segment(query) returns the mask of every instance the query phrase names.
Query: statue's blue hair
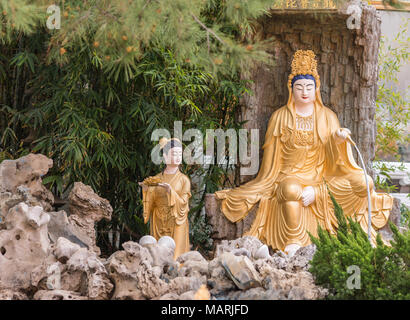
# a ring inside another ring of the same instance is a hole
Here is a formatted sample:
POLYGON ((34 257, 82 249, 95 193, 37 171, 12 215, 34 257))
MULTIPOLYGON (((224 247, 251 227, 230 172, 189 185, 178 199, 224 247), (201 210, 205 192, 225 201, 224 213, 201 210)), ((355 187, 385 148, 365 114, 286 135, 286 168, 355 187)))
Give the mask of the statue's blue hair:
POLYGON ((294 82, 300 79, 309 79, 314 81, 315 85, 316 88, 316 83, 315 79, 312 75, 308 74, 304 74, 306 75, 297 75, 292 79, 291 84, 291 85, 293 89, 294 82))

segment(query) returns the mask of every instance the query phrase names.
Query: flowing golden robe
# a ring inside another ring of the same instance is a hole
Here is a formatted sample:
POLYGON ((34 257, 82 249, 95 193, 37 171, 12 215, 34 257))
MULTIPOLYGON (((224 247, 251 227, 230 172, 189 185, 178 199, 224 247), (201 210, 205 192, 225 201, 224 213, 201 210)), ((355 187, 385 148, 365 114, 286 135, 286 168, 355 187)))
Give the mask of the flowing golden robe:
POLYGON ((190 191, 190 179, 179 171, 173 174, 160 173, 156 175, 164 183, 170 184, 172 192, 168 193, 165 188, 158 186, 149 186, 147 190, 143 191, 144 219, 144 224, 150 220, 150 234, 158 240, 160 238, 164 236, 169 236, 174 239, 176 246, 174 256, 176 259, 180 254, 190 251, 189 236, 189 223, 188 219, 190 191))
MULTIPOLYGON (((310 134, 296 129, 296 114, 290 88, 288 85, 290 96, 288 104, 275 111, 271 117, 266 132, 263 157, 259 173, 255 179, 237 188, 215 192, 217 199, 222 199, 221 210, 230 221, 237 222, 244 218, 259 201, 259 205, 254 222, 246 235, 256 236, 263 242, 275 249, 283 250, 288 245, 294 243, 304 247, 311 242, 307 231, 316 236, 318 225, 334 234, 337 228, 337 221, 326 184, 343 210, 345 215, 357 220, 366 233, 368 225, 367 192, 363 170, 357 165, 353 157, 351 147, 348 142, 337 143, 335 132, 341 126, 335 113, 323 105, 318 88, 316 92, 316 99, 314 109, 314 128, 310 134), (301 195, 305 186, 313 186, 315 193, 315 201, 307 207, 302 206, 301 195)), ((371 193, 372 225, 372 240, 375 241, 375 230, 385 225, 392 207, 393 199, 390 195, 375 193, 372 179, 368 176, 371 193)))

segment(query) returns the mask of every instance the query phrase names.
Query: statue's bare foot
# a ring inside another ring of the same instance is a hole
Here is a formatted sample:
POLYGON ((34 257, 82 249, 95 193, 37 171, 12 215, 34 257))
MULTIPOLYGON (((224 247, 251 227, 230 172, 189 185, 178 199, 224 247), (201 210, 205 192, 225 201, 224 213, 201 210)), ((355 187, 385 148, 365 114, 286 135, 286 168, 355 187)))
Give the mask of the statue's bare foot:
POLYGON ((287 255, 289 258, 292 257, 301 246, 297 244, 290 244, 286 246, 285 250, 284 250, 287 255))

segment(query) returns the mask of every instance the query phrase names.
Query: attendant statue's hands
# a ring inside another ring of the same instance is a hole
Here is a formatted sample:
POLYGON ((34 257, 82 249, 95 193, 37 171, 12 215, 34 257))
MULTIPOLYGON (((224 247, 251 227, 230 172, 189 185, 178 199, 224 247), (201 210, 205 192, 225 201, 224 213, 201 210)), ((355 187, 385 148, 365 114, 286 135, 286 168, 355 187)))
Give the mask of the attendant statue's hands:
POLYGON ((348 128, 339 128, 335 133, 336 137, 338 140, 338 142, 342 142, 346 141, 346 139, 350 136, 351 132, 348 128))
POLYGON ((158 183, 158 186, 162 187, 166 189, 167 193, 171 193, 171 186, 167 183, 158 183))
POLYGON ((315 201, 315 192, 313 187, 309 186, 303 189, 302 196, 302 200, 303 206, 307 207, 315 201))
POLYGON ((148 188, 149 187, 142 182, 138 182, 138 184, 142 187, 143 191, 146 191, 148 188))

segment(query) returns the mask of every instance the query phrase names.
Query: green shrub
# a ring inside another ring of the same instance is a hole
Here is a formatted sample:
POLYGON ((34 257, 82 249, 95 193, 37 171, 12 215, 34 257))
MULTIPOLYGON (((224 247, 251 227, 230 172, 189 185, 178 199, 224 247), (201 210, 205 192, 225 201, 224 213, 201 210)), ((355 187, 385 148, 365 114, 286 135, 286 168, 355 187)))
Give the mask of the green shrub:
MULTIPOLYGON (((400 209, 401 215, 400 224, 408 229, 410 229, 410 208, 403 203, 402 202, 400 209)), ((407 197, 410 197, 410 194, 408 194, 407 197)))
POLYGON ((349 217, 345 218, 342 209, 331 195, 339 225, 336 237, 319 227, 317 238, 311 235, 312 242, 317 246, 317 250, 311 262, 310 272, 315 276, 315 283, 329 289, 329 299, 410 299, 410 273, 408 269, 410 258, 410 233, 407 229, 402 235, 398 230, 396 226, 390 223, 394 236, 391 247, 384 245, 380 235, 377 236, 377 245, 373 248, 368 240, 367 235, 356 221, 349 217), (348 273, 348 266, 356 266, 360 268, 360 289, 349 289, 347 284, 348 278, 354 275, 348 273))

